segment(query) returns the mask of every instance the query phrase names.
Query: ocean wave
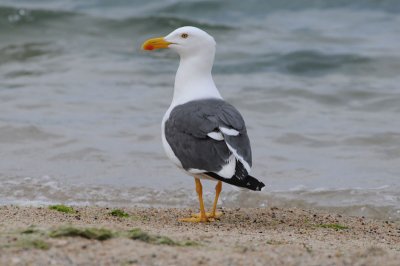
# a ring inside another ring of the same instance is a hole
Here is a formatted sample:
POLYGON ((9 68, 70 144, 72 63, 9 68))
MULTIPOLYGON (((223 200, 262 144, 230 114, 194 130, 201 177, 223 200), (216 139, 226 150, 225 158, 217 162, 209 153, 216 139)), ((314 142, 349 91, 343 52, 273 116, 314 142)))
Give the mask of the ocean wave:
MULTIPOLYGON (((139 187, 128 187, 120 188, 104 185, 100 186, 83 184, 77 185, 69 185, 48 176, 34 178, 28 177, 15 177, 9 178, 0 176, 1 185, 0 190, 1 197, 0 204, 45 205, 60 203, 83 206, 84 205, 111 206, 126 206, 131 205, 147 207, 153 206, 162 207, 189 207, 197 205, 197 197, 195 192, 184 189, 169 189, 161 190, 139 187)), ((313 208, 332 211, 343 214, 369 217, 379 219, 400 220, 400 193, 394 189, 385 186, 380 188, 362 189, 319 189, 309 190, 302 188, 290 191, 282 191, 255 193, 242 190, 223 191, 221 195, 221 205, 225 207, 270 207, 274 206, 283 207, 313 208)), ((205 195, 205 202, 208 206, 211 202, 213 194, 207 191, 205 195)))
POLYGON ((235 1, 220 1, 216 2, 212 1, 180 1, 172 3, 168 6, 164 7, 161 11, 175 13, 184 13, 191 12, 200 13, 205 12, 220 13, 227 10, 246 13, 249 14, 263 14, 281 10, 291 10, 318 9, 341 8, 361 9, 382 10, 388 12, 395 13, 400 12, 400 3, 396 0, 382 0, 378 1, 374 0, 354 0, 350 1, 344 0, 335 1, 323 0, 299 0, 295 1, 287 0, 274 0, 270 1, 256 0, 243 1, 237 0, 235 1))
POLYGON ((21 44, 15 45, 17 44, 11 44, 4 47, 0 47, 0 65, 5 64, 12 62, 24 62, 44 56, 49 56, 57 54, 59 52, 50 48, 50 42, 29 42, 21 44))
POLYGON ((17 143, 27 141, 45 141, 49 139, 58 138, 59 136, 52 133, 46 132, 38 127, 34 126, 24 126, 20 127, 10 126, 0 126, 0 143, 17 143))
POLYGON ((353 67, 362 66, 372 61, 367 57, 354 54, 326 54, 314 51, 297 51, 280 56, 275 62, 275 63, 280 69, 285 70, 290 73, 307 75, 308 74, 321 74, 325 73, 330 72, 334 69, 342 68, 348 66, 353 67))
POLYGON ((76 13, 65 11, 55 10, 37 9, 33 9, 10 7, 0 7, 0 27, 6 27, 19 25, 30 24, 28 25, 38 24, 45 21, 52 20, 61 20, 73 16, 77 15, 76 13))
POLYGON ((207 22, 199 20, 186 18, 178 16, 165 15, 134 16, 122 18, 104 18, 97 16, 90 15, 79 12, 39 9, 33 9, 6 7, 0 7, 0 31, 3 29, 9 29, 20 26, 41 27, 45 26, 52 28, 62 26, 64 29, 69 27, 76 29, 77 23, 82 25, 92 23, 96 24, 100 27, 111 28, 116 31, 123 29, 129 28, 133 30, 143 29, 150 33, 153 30, 165 30, 169 31, 173 28, 190 25, 208 30, 229 30, 234 28, 228 24, 207 22), (51 22, 58 22, 55 25, 51 22))
POLYGON ((127 16, 130 14, 141 14, 145 15, 154 14, 187 14, 187 18, 194 17, 208 17, 217 20, 229 20, 232 22, 241 22, 236 19, 248 16, 263 16, 270 13, 278 11, 296 11, 308 9, 327 9, 338 8, 342 9, 383 11, 390 13, 400 13, 400 3, 396 0, 351 0, 353 1, 343 0, 332 1, 328 0, 272 0, 268 1, 258 0, 250 0, 246 1, 236 0, 214 1, 205 0, 203 1, 135 1, 117 1, 97 0, 86 3, 79 1, 69 0, 65 0, 61 3, 45 1, 33 1, 25 0, 20 1, 4 0, 3 5, 19 8, 24 7, 42 9, 48 9, 71 12, 77 12, 102 16, 118 18, 122 15, 127 16))
POLYGON ((368 57, 355 54, 328 54, 315 51, 300 51, 302 50, 283 54, 267 54, 259 56, 249 56, 245 61, 241 60, 240 61, 232 60, 228 63, 222 64, 216 64, 215 69, 217 72, 226 74, 237 73, 253 73, 269 71, 275 71, 297 75, 314 76, 319 76, 337 71, 346 73, 347 68, 358 69, 357 71, 361 71, 366 68, 366 65, 373 62, 373 59, 368 57))
POLYGON ((231 30, 235 28, 228 25, 211 23, 179 17, 167 16, 149 16, 147 17, 133 17, 115 21, 111 24, 116 24, 119 26, 126 26, 145 27, 146 31, 150 31, 154 29, 158 30, 163 29, 171 30, 172 29, 184 26, 188 26, 188 25, 201 28, 205 30, 231 30))
MULTIPOLYGON (((331 91, 326 92, 314 91, 307 89, 302 89, 298 88, 294 89, 278 88, 273 88, 268 90, 269 97, 288 98, 288 97, 300 99, 307 101, 310 101, 333 107, 335 106, 338 107, 348 106, 352 108, 351 103, 355 101, 358 103, 357 107, 359 110, 361 106, 365 104, 369 106, 373 102, 377 101, 381 103, 382 99, 391 99, 393 103, 397 103, 397 108, 400 100, 399 94, 393 93, 388 93, 357 89, 349 89, 338 91, 331 92, 331 91)), ((381 110, 385 109, 385 105, 381 105, 381 110)))
POLYGON ((86 3, 79 1, 69 0, 65 0, 61 3, 45 1, 31 1, 27 0, 23 1, 4 0, 2 4, 15 8, 52 9, 53 14, 69 12, 76 12, 117 19, 123 16, 126 18, 132 15, 140 15, 147 16, 156 14, 160 14, 170 16, 175 14, 186 15, 187 19, 198 18, 196 19, 206 18, 215 21, 223 21, 240 24, 242 19, 249 17, 257 17, 264 16, 271 13, 283 11, 300 11, 310 9, 341 9, 382 11, 390 13, 400 13, 400 3, 396 0, 351 0, 353 1, 343 0, 332 1, 326 0, 272 0, 268 1, 258 0, 253 0, 243 1, 239 0, 211 1, 208 0, 202 1, 117 1, 97 0, 86 3))

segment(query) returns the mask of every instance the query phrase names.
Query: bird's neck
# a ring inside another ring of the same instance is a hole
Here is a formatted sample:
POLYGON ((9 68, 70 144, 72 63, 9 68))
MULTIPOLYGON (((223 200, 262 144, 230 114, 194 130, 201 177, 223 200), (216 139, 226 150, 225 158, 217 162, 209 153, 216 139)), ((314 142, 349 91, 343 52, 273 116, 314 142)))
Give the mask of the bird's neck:
POLYGON ((223 99, 220 94, 214 83, 211 72, 214 59, 214 53, 209 54, 202 54, 186 56, 181 56, 179 67, 177 71, 175 79, 174 94, 172 104, 174 106, 185 103, 190 101, 211 98, 223 99))

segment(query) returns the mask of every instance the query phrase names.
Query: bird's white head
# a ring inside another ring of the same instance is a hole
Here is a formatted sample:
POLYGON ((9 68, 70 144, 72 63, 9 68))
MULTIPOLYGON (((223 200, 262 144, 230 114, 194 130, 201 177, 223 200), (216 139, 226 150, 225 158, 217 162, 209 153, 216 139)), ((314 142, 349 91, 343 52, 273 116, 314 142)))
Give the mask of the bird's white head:
POLYGON ((175 51, 182 57, 186 57, 201 54, 203 55, 208 54, 214 56, 216 43, 213 37, 206 32, 198 28, 190 26, 187 26, 176 29, 165 37, 155 38, 150 39, 144 42, 141 49, 148 50, 152 50, 164 48, 169 48, 175 51))
POLYGON ((192 100, 210 98, 222 98, 217 89, 212 78, 211 72, 213 64, 216 46, 214 38, 204 31, 195 27, 189 26, 185 26, 175 30, 166 36, 147 40, 142 44, 142 49, 147 50, 154 50, 164 48, 169 48, 175 51, 179 54, 181 59, 175 80, 173 104, 172 105, 186 102, 192 100))

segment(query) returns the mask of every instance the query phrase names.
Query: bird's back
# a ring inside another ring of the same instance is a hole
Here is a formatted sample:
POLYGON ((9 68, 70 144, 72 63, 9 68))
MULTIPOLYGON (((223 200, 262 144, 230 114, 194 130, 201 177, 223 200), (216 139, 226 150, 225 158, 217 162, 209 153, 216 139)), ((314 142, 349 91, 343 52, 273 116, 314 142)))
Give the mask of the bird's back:
POLYGON ((216 179, 237 185, 246 187, 246 184, 241 185, 239 181, 245 180, 249 173, 252 161, 251 156, 251 148, 244 120, 236 108, 220 99, 202 99, 188 102, 184 104, 176 106, 171 109, 164 122, 163 131, 168 147, 166 148, 167 154, 173 152, 173 161, 179 161, 177 164, 191 174, 208 173, 208 175, 216 179), (232 182, 228 182, 233 178, 238 181, 232 182))

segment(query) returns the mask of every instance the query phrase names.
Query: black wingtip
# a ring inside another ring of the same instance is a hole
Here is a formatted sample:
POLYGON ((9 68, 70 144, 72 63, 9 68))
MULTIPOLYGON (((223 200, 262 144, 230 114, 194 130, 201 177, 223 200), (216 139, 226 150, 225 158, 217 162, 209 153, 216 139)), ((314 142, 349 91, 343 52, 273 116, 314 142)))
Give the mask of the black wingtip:
POLYGON ((231 177, 233 178, 224 178, 212 172, 208 172, 204 174, 206 174, 213 178, 214 178, 221 181, 235 186, 242 187, 255 191, 261 191, 265 186, 265 184, 254 177, 249 175, 243 178, 239 178, 236 176, 231 177))
POLYGON ((255 188, 257 189, 254 190, 258 191, 262 191, 264 189, 265 185, 263 182, 259 181, 259 186, 255 188))
POLYGON ((251 190, 257 191, 261 191, 265 186, 265 184, 254 177, 249 175, 244 178, 244 182, 246 182, 246 186, 245 187, 251 190))

